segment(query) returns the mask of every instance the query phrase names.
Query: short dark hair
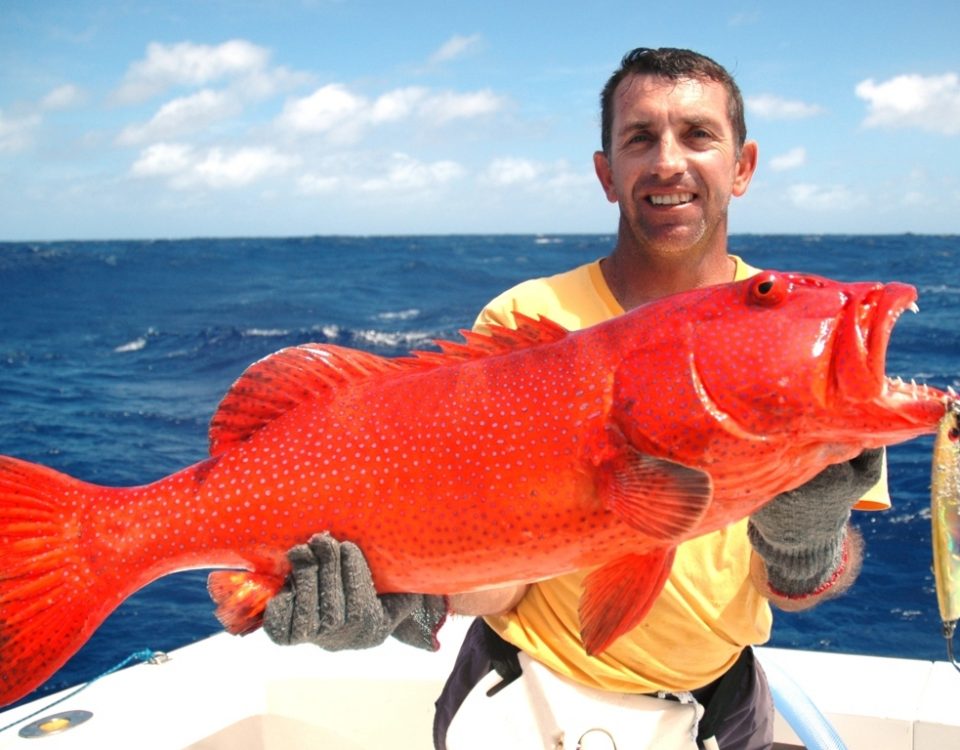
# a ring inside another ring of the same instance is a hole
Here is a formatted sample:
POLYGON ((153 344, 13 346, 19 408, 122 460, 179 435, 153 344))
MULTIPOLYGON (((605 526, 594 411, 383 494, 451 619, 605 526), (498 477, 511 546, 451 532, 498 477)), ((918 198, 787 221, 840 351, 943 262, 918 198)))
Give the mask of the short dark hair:
POLYGON ((614 112, 613 97, 620 82, 629 75, 653 75, 676 81, 686 79, 713 81, 724 86, 728 94, 728 112, 739 152, 746 140, 746 127, 742 95, 734 79, 726 69, 710 58, 690 50, 673 48, 647 48, 641 47, 628 52, 622 59, 620 67, 613 73, 601 92, 601 140, 603 152, 609 156, 612 140, 612 129, 614 112))

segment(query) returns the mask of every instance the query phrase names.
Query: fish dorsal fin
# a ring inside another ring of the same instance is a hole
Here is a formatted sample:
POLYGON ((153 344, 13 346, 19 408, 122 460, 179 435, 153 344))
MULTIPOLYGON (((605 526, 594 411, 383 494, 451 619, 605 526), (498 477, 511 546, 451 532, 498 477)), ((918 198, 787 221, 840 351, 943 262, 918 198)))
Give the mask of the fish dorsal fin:
POLYGON ((305 402, 326 399, 337 389, 351 383, 392 372, 404 367, 400 362, 360 351, 332 345, 306 344, 283 349, 251 365, 233 385, 221 402, 211 422, 209 433, 211 455, 219 455, 229 448, 247 439, 267 424, 305 402))
POLYGON ((534 346, 552 343, 564 338, 569 334, 569 330, 542 315, 535 319, 514 310, 513 315, 516 327, 512 328, 498 324, 485 324, 485 331, 460 330, 464 343, 438 340, 433 342, 440 348, 440 352, 416 351, 412 353, 418 359, 441 365, 461 361, 479 359, 504 354, 534 346))
POLYGON ((436 340, 439 351, 414 351, 408 357, 387 358, 336 345, 306 344, 281 350, 251 365, 234 384, 220 403, 209 429, 210 453, 215 456, 246 440, 266 425, 303 403, 328 400, 338 389, 374 378, 389 378, 509 353, 517 350, 557 341, 569 334, 566 329, 545 318, 534 319, 519 313, 514 313, 517 329, 491 324, 486 332, 461 331, 464 343, 436 340))

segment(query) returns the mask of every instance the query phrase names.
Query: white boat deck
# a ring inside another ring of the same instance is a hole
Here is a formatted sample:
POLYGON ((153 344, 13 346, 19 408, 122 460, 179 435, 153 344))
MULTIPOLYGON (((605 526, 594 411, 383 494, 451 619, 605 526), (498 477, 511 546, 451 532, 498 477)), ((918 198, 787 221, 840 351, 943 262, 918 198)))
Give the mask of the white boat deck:
MULTIPOLYGON (((18 736, 22 724, 0 733, 0 750, 32 750, 136 748, 140 750, 291 750, 325 748, 340 750, 430 750, 433 703, 451 665, 468 620, 454 620, 441 632, 441 652, 431 655, 392 641, 370 651, 327 653, 310 646, 277 648, 261 632, 242 638, 221 634, 172 652, 166 663, 137 665, 96 681, 78 694, 37 717, 73 710, 93 712, 87 721, 59 734, 27 739, 18 736)), ((758 649, 762 661, 774 660, 814 701, 835 726, 850 750, 943 750, 960 747, 960 675, 947 663, 764 649, 758 649)), ((56 694, 0 714, 2 727, 54 701, 56 694)), ((777 742, 799 747, 796 736, 778 716, 777 742)))

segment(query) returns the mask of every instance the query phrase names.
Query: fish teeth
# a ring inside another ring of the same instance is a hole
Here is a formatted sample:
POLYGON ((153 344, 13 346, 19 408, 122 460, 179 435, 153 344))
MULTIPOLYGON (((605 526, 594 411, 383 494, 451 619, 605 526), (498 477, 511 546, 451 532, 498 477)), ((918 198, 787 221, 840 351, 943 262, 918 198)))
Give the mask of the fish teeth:
POLYGON ((913 302, 907 307, 911 312, 915 313, 919 313, 919 307, 917 303, 913 302))

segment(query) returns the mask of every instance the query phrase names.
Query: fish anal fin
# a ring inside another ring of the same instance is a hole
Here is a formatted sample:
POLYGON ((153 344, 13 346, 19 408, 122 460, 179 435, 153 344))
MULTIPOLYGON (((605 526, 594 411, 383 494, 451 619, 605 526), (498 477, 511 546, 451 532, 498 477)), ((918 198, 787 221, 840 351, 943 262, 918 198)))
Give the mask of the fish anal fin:
POLYGON ((210 596, 217 605, 215 614, 226 630, 232 634, 243 635, 252 632, 261 626, 267 603, 282 587, 283 580, 274 575, 243 571, 226 570, 209 573, 207 586, 210 596))
POLYGON ((619 558, 590 573, 584 580, 584 589, 579 606, 581 629, 581 639, 588 654, 597 655, 607 649, 617 638, 637 626, 647 614, 661 591, 669 575, 675 554, 675 548, 671 547, 646 554, 630 554, 619 558))
POLYGON ((670 460, 647 455, 627 445, 600 465, 600 493, 606 508, 643 535, 658 540, 673 540, 682 538, 692 530, 701 519, 712 499, 712 480, 707 473, 670 460))

